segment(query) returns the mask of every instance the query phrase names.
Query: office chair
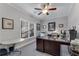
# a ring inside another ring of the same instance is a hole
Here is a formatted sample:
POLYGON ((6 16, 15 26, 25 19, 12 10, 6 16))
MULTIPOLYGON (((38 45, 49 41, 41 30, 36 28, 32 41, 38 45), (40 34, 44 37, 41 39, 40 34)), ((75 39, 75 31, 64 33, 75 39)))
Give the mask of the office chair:
POLYGON ((3 48, 1 48, 0 51, 0 56, 4 56, 8 55, 8 53, 7 49, 3 48))
POLYGON ((15 49, 15 45, 14 45, 10 47, 9 48, 9 54, 17 52, 19 52, 20 56, 21 55, 21 51, 17 49, 15 49))

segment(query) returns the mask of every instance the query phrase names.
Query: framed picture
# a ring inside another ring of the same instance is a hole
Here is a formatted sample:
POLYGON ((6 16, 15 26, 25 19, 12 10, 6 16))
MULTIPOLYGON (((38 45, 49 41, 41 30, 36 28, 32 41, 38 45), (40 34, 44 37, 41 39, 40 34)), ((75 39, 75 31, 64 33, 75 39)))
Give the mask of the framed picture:
POLYGON ((40 24, 37 23, 36 26, 37 31, 40 31, 40 24))
POLYGON ((43 25, 43 29, 46 29, 46 25, 43 25))
POLYGON ((49 22, 48 25, 48 31, 54 31, 55 29, 55 25, 56 27, 55 22, 49 22))
POLYGON ((28 38, 28 22, 23 20, 22 18, 21 23, 21 38, 28 38))
POLYGON ((34 36, 34 24, 30 24, 30 37, 34 36))
POLYGON ((59 28, 63 28, 64 25, 63 24, 59 24, 59 28))
POLYGON ((13 19, 3 18, 2 19, 2 29, 14 29, 14 20, 13 19))
POLYGON ((28 31, 24 32, 21 32, 21 38, 28 38, 28 31))

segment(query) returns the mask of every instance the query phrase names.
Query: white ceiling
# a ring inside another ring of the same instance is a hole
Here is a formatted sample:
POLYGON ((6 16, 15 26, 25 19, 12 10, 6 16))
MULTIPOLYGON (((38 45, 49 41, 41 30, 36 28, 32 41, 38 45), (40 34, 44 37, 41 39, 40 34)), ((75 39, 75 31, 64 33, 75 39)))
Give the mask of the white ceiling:
POLYGON ((75 4, 69 3, 52 3, 51 5, 52 7, 56 7, 57 9, 57 10, 49 12, 49 15, 45 15, 43 14, 39 15, 37 14, 41 11, 33 9, 36 8, 41 8, 40 4, 41 6, 41 3, 16 3, 14 4, 10 4, 16 7, 18 8, 16 9, 20 9, 20 10, 30 14, 30 15, 39 19, 40 20, 49 19, 58 18, 56 17, 61 17, 68 16, 71 10, 72 10, 72 6, 75 4))

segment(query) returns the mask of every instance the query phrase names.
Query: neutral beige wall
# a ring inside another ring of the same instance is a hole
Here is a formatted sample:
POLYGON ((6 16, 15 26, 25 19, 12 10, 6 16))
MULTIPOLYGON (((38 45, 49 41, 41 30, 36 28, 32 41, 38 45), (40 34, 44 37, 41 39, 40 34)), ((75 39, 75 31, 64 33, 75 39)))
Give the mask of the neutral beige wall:
MULTIPOLYGON (((35 33, 35 37, 36 35, 36 23, 39 22, 38 20, 32 17, 26 13, 26 14, 21 13, 21 11, 19 11, 15 8, 12 8, 14 7, 7 5, 9 4, 0 4, 0 42, 6 41, 10 42, 11 41, 15 41, 20 40, 20 37, 21 25, 20 19, 24 19, 28 21, 29 23, 33 23, 35 26, 35 32, 34 30, 35 33), (2 29, 2 17, 6 17, 9 18, 14 19, 14 29, 12 30, 6 30, 2 29)), ((25 41, 25 43, 26 43, 26 42, 25 41)), ((22 45, 22 44, 21 43, 21 45, 22 45)))
POLYGON ((56 24, 56 30, 60 30, 59 25, 60 24, 64 24, 64 28, 62 29, 67 30, 67 25, 68 27, 67 23, 68 25, 68 17, 66 16, 63 17, 60 17, 48 20, 41 21, 41 25, 47 25, 46 26, 45 30, 44 28, 43 30, 43 26, 41 26, 41 31, 47 31, 45 32, 49 33, 54 31, 48 31, 48 23, 51 22, 55 22, 56 24))
POLYGON ((69 17, 68 18, 68 22, 69 28, 72 28, 72 26, 76 26, 77 31, 79 32, 79 3, 78 3, 74 4, 74 5, 71 12, 69 17))

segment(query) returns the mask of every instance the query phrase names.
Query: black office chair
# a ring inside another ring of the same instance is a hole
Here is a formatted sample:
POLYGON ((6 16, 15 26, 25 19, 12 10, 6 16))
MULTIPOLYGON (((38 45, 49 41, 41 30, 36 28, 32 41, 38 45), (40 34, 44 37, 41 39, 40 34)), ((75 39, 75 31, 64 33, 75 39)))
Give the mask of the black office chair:
POLYGON ((73 30, 69 30, 70 36, 70 41, 72 40, 76 40, 75 39, 77 35, 77 31, 72 29, 73 30))
POLYGON ((9 48, 9 54, 16 52, 20 52, 19 53, 21 56, 21 51, 16 49, 15 50, 15 45, 14 45, 10 47, 9 48))
POLYGON ((1 49, 0 50, 0 56, 4 56, 8 55, 8 53, 7 49, 3 48, 1 49))

